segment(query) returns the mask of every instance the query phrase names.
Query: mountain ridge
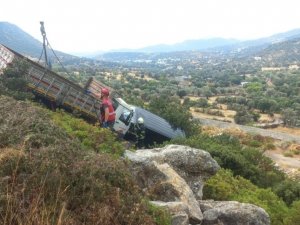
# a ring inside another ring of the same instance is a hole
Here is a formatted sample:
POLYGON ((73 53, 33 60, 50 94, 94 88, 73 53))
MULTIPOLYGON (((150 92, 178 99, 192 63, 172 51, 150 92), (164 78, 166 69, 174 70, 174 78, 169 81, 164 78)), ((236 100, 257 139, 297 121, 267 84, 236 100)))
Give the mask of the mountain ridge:
MULTIPOLYGON (((2 44, 16 51, 21 54, 35 58, 39 58, 40 57, 42 52, 43 46, 42 42, 41 42, 17 26, 8 22, 0 22, 0 44, 2 44)), ((54 50, 55 53, 58 57, 63 58, 67 58, 71 57, 71 58, 75 57, 69 54, 54 50)), ((55 57, 51 49, 47 48, 48 54, 49 52, 49 57, 51 58, 55 57)))
MULTIPOLYGON (((150 46, 138 49, 120 49, 119 51, 99 52, 99 55, 96 51, 89 56, 85 56, 89 58, 106 60, 111 58, 112 54, 116 55, 120 54, 124 57, 129 54, 131 58, 135 58, 134 55, 138 56, 159 53, 172 53, 183 51, 198 51, 213 52, 223 54, 239 53, 243 56, 249 56, 258 53, 263 50, 276 43, 282 43, 296 38, 300 38, 300 28, 288 31, 276 34, 268 37, 245 41, 241 41, 234 39, 217 38, 193 40, 188 40, 171 45, 162 44, 150 46)), ((22 54, 36 58, 40 57, 42 50, 42 43, 15 25, 7 22, 0 22, 0 43, 22 54)), ((58 51, 54 52, 61 58, 76 58, 78 57, 58 51)), ((51 58, 54 57, 49 48, 49 54, 51 58)))
POLYGON ((0 43, 3 44, 8 47, 13 49, 18 52, 22 54, 29 55, 33 57, 39 57, 40 54, 42 49, 42 43, 27 33, 17 26, 13 24, 6 22, 0 22, 0 43))

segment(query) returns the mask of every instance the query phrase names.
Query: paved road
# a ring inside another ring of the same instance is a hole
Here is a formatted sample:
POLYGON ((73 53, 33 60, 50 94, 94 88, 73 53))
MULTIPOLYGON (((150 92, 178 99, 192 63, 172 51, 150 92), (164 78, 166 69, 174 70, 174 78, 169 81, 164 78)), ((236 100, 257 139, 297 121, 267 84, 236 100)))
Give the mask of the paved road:
POLYGON ((199 119, 203 125, 214 126, 221 128, 235 128, 237 127, 242 130, 246 132, 255 134, 259 134, 263 136, 272 137, 272 138, 281 140, 286 141, 294 141, 298 143, 300 143, 300 136, 281 132, 258 128, 230 123, 220 121, 209 119, 205 119, 198 117, 194 115, 194 118, 199 119))

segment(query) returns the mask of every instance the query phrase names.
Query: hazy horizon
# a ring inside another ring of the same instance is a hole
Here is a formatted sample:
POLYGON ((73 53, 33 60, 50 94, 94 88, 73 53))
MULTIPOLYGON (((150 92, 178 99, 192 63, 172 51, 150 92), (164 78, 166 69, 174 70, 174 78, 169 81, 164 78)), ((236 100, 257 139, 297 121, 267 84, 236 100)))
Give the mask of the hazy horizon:
POLYGON ((149 1, 133 0, 113 0, 109 1, 95 0, 87 0, 83 2, 67 0, 63 1, 55 0, 29 0, 25 1, 17 0, 12 0, 1 3, 2 10, 0 20, 14 24, 35 38, 41 41, 40 26, 39 21, 44 21, 48 38, 53 48, 68 53, 89 53, 119 49, 135 49, 162 44, 174 44, 189 40, 193 40, 213 38, 221 38, 243 40, 251 40, 269 36, 299 28, 300 15, 298 11, 300 4, 294 0, 286 0, 262 1, 254 0, 250 1, 226 0, 222 1, 214 0, 166 0, 162 1, 156 0, 149 1))

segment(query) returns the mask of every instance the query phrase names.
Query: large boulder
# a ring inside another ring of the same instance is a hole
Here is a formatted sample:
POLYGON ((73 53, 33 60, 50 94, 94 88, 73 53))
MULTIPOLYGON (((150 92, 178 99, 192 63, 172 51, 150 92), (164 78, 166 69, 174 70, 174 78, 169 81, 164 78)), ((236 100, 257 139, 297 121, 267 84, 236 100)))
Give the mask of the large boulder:
POLYGON ((201 225, 269 225, 270 221, 269 217, 265 210, 257 206, 251 204, 241 203, 234 201, 217 201, 209 200, 207 201, 199 201, 200 207, 203 213, 203 221, 201 225))
MULTIPOLYGON (((204 181, 215 174, 220 168, 216 161, 212 158, 208 152, 198 149, 192 148, 187 146, 175 145, 168 145, 167 147, 161 148, 138 150, 136 152, 126 151, 125 156, 132 162, 134 170, 138 170, 135 172, 138 173, 140 167, 154 161, 160 164, 166 163, 170 165, 186 182, 189 186, 195 195, 196 199, 202 199, 202 193, 204 181)), ((142 183, 144 178, 140 176, 136 178, 142 183)))

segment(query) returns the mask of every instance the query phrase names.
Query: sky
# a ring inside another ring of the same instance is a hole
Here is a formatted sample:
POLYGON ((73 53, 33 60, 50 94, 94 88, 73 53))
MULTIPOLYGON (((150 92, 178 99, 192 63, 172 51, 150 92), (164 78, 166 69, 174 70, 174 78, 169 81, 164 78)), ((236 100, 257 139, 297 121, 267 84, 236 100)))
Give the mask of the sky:
POLYGON ((216 37, 231 38, 242 40, 254 39, 288 31, 300 27, 300 0, 294 0, 79 0, 5 0, 0 2, 0 21, 14 24, 37 39, 43 41, 40 32, 40 21, 44 21, 47 36, 52 48, 68 53, 84 53, 117 49, 135 49, 158 44, 171 44, 178 43, 183 41, 216 37))

